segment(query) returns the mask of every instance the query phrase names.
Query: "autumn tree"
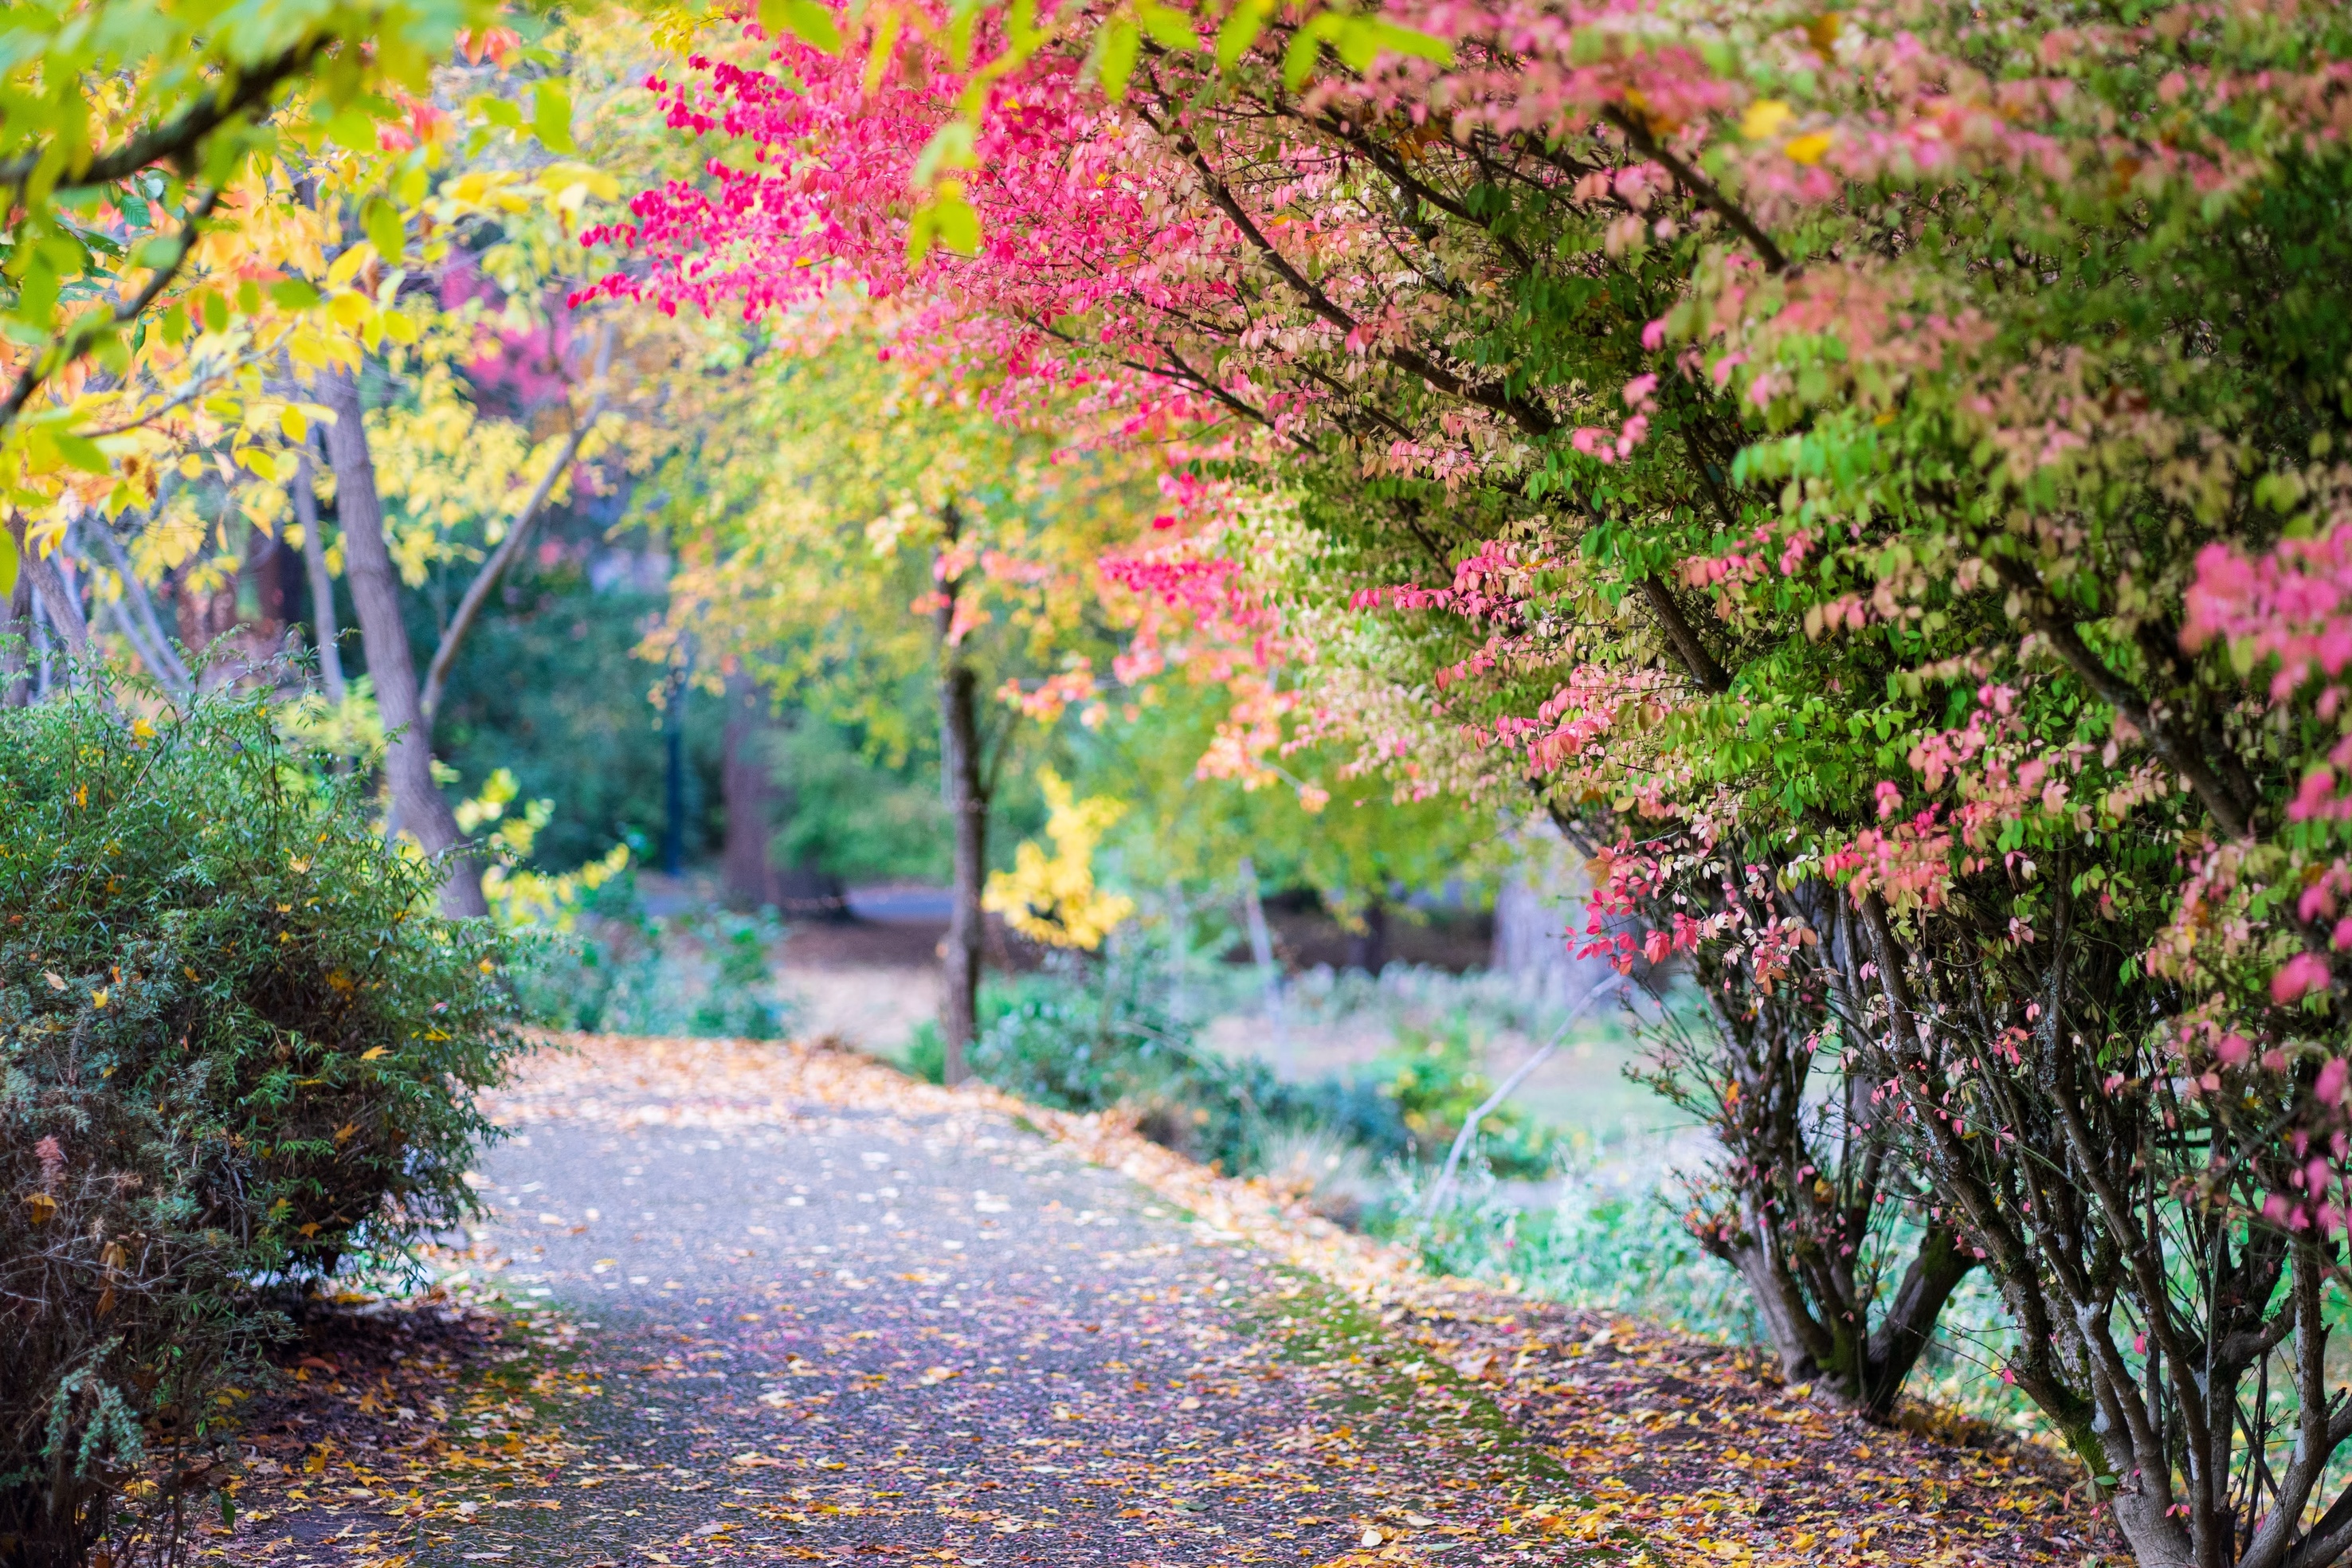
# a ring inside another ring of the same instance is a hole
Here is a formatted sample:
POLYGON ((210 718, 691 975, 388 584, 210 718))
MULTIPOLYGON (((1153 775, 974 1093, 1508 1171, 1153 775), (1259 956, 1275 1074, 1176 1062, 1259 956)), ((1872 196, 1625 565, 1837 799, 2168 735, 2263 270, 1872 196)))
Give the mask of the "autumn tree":
MULTIPOLYGON (((1210 56, 1189 18, 1097 17, 1092 55, 1039 45, 1012 71, 934 56, 928 70, 867 76, 801 42, 752 49, 665 86, 688 125, 727 121, 770 154, 639 198, 632 234, 670 291, 774 298, 829 266, 921 300, 1042 378, 1114 375, 1234 429, 1234 462, 1301 493, 1333 549, 1308 560, 1298 596, 1399 618, 1366 677, 1441 710, 1488 786, 1515 780, 1625 859, 1666 863, 1645 944, 1697 956, 1738 1018, 1798 1005, 1780 1094, 1826 1065, 1868 1112, 1866 1161, 1899 1160, 1917 1225, 1993 1275, 2016 1318, 2011 1375, 2073 1445, 2141 1561, 2322 1564, 2352 1544, 2351 1506, 2319 1490, 2345 1429, 2326 1389, 2323 1299, 2341 1236, 2339 957, 2333 555, 2346 315, 2324 287, 2341 233, 2340 17, 2178 7, 2077 25, 2000 6, 1943 16, 1633 5, 1382 12, 1444 47, 1350 51, 1359 76, 1318 65, 1332 23, 1236 10, 1210 56), (970 217, 943 261, 877 198, 950 178, 970 217), (1795 953, 1820 983, 1762 987, 1795 953), (802 84, 772 91, 763 51, 802 84)), ((1784 1253, 1798 1170, 1749 1161, 1744 1223, 1784 1253)), ((1900 1382, 1849 1361, 1841 1386, 1872 1409, 1900 1382)), ((1813 1319, 1874 1309, 1831 1291, 1803 1303, 1813 1319)), ((1442 741, 1402 759, 1442 772, 1442 741)))
POLYGON ((764 343, 755 389, 730 416, 699 432, 658 477, 669 500, 659 516, 679 556, 668 638, 696 637, 708 658, 734 658, 775 693, 862 728, 877 746, 936 749, 953 831, 952 916, 946 944, 943 1030, 951 1079, 959 1079, 975 1026, 991 808, 1018 746, 1017 714, 998 693, 1109 653, 1093 566, 1103 551, 1142 528, 1156 500, 1149 459, 1074 445, 1084 426, 1055 426, 1042 409, 1007 418, 983 405, 967 387, 878 358, 874 339, 854 324, 799 322, 817 342, 764 343), (893 697, 901 681, 919 672, 936 691, 936 727, 918 727, 893 697))

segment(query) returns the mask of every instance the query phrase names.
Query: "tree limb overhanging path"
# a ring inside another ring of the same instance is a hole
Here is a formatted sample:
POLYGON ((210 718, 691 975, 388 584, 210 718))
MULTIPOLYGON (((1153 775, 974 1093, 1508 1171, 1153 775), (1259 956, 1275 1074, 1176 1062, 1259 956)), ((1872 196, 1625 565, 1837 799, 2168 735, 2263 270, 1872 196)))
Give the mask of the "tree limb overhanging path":
POLYGON ((302 1410, 255 1419, 256 1457, 301 1442, 318 1458, 242 1498, 252 1515, 223 1544, 235 1561, 293 1564, 890 1563, 1130 1564, 1659 1562, 2009 1563, 2081 1560, 2086 1527, 2032 1465, 1856 1424, 1755 1382, 1735 1356, 1652 1331, 1420 1279, 1391 1254, 1094 1120, 1032 1110, 992 1092, 932 1089, 847 1053, 745 1043, 600 1040, 540 1061, 494 1108, 515 1135, 481 1163, 490 1211, 447 1289, 561 1327, 566 1356, 538 1364, 524 1349, 478 1358, 531 1368, 514 1396, 431 1396, 434 1432, 391 1383, 347 1394, 383 1428, 320 1426, 302 1410), (534 1416, 530 1394, 572 1395, 534 1416))

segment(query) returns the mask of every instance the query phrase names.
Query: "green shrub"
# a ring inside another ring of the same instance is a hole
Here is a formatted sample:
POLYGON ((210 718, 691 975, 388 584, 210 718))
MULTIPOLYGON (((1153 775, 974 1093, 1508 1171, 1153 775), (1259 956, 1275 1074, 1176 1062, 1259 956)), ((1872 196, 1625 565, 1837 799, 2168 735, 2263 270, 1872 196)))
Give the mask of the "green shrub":
POLYGON ((514 972, 515 987, 523 1016, 552 1028, 615 1034, 777 1039, 785 1035, 797 1010, 781 988, 770 953, 786 931, 773 917, 708 910, 659 919, 645 914, 632 869, 604 883, 583 899, 574 931, 546 933, 514 972))
MULTIPOLYGON (((1265 1170, 1270 1145, 1299 1131, 1322 1130, 1361 1150, 1375 1162, 1406 1154, 1412 1143, 1393 1100, 1378 1084, 1334 1079, 1302 1084, 1283 1081, 1263 1060, 1229 1061, 1196 1043, 1190 1026, 1169 1010, 1155 963, 1117 961, 1017 977, 983 985, 970 1064, 973 1076, 1034 1103, 1083 1113, 1118 1107, 1136 1115, 1139 1130, 1158 1142, 1233 1173, 1265 1170)), ((935 1024, 919 1025, 907 1054, 908 1069, 938 1082, 945 1059, 935 1024)))
MULTIPOLYGON (((1425 1158, 1444 1159, 1471 1113, 1487 1099, 1495 1087, 1479 1064, 1476 1032, 1468 1017, 1455 1009, 1433 1026, 1403 1025, 1395 1031, 1396 1049, 1381 1058, 1373 1069, 1384 1095, 1393 1101, 1415 1152, 1425 1158)), ((1506 1102, 1479 1121, 1477 1152, 1496 1175, 1507 1178, 1540 1178, 1553 1172, 1558 1152, 1551 1131, 1529 1121, 1517 1106, 1506 1102)))
MULTIPOLYGON (((355 784, 320 774, 281 744, 259 700, 200 698, 184 712, 132 722, 86 699, 0 714, 0 1559, 30 1565, 76 1563, 106 1534, 114 1489, 137 1471, 148 1444, 204 1445, 222 1384, 245 1377, 286 1296, 352 1259, 383 1259, 471 1208, 462 1176, 487 1126, 470 1101, 520 1043, 507 1024, 503 941, 484 923, 448 923, 432 913, 435 869, 383 845, 355 784)), ((166 1473, 203 1476, 194 1460, 166 1473)))
POLYGON ((1416 1250, 1432 1271, 1470 1279, 1505 1281, 1530 1295, 1576 1307, 1625 1313, 1735 1343, 1754 1344, 1761 1333, 1752 1298, 1736 1272, 1706 1255, 1678 1220, 1664 1149, 1612 1182, 1570 1171, 1556 1201, 1546 1208, 1524 1208, 1500 1186, 1496 1173, 1483 1167, 1457 1184, 1433 1216, 1420 1214, 1423 1192, 1408 1187, 1371 1228, 1416 1250))

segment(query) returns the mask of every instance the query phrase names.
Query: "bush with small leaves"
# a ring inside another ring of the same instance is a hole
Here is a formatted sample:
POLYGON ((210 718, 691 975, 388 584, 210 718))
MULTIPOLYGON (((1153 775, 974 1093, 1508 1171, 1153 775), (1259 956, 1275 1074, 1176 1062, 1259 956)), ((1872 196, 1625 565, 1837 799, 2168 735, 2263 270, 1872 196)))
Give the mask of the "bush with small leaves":
POLYGON ((28 1567, 80 1563, 103 1543, 118 1563, 133 1539, 167 1554, 184 1500, 218 1484, 208 1438, 296 1292, 352 1263, 395 1259, 412 1237, 458 1220, 470 1206, 463 1175, 487 1124, 471 1101, 521 1043, 508 1021, 505 940, 485 922, 448 922, 433 914, 436 868, 383 843, 353 784, 321 774, 280 743, 258 700, 202 697, 183 710, 132 721, 89 698, 0 713, 0 1561, 28 1567))

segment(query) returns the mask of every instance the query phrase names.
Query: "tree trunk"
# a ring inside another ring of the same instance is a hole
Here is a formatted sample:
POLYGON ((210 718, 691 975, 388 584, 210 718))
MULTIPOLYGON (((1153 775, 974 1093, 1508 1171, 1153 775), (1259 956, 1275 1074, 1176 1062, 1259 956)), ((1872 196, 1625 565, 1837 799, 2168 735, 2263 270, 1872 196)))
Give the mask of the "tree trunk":
MULTIPOLYGON (((977 1035, 977 997, 984 927, 981 900, 984 874, 988 801, 981 764, 976 674, 961 657, 954 631, 959 578, 940 581, 937 614, 940 640, 942 765, 943 782, 953 823, 953 870, 950 922, 943 948, 942 1026, 945 1082, 953 1087, 967 1078, 967 1054, 977 1035)), ((960 516, 951 505, 945 512, 945 539, 952 546, 959 531, 960 516)))
POLYGON ((687 825, 687 775, 684 744, 685 706, 690 696, 691 644, 674 653, 667 682, 664 711, 665 768, 665 824, 660 865, 664 874, 673 878, 683 877, 687 825))
POLYGON ((303 531, 303 563, 308 579, 312 637, 322 691, 328 701, 340 707, 346 691, 340 654, 339 631, 333 595, 333 580, 327 565, 310 447, 307 440, 299 450, 298 472, 292 489, 293 509, 303 531))
POLYGON ((17 576, 10 595, 5 627, 0 627, 0 707, 21 708, 31 705, 34 694, 33 646, 34 636, 32 576, 20 563, 17 576))
POLYGON ((444 914, 471 918, 488 915, 478 865, 470 856, 457 852, 463 840, 451 808, 432 778, 431 736, 421 716, 417 676, 401 611, 398 579, 383 537, 382 504, 363 427, 357 380, 340 369, 320 374, 317 382, 322 403, 337 416, 325 433, 329 457, 336 476, 338 514, 344 536, 347 574, 387 742, 385 764, 394 825, 411 833, 429 856, 447 856, 440 901, 444 914))
POLYGON ((960 1084, 966 1077, 966 1054, 977 1034, 977 997, 984 927, 981 902, 984 872, 987 805, 980 776, 975 673, 959 660, 951 660, 941 680, 942 718, 950 749, 943 760, 954 826, 952 901, 950 928, 946 938, 942 1017, 947 1083, 960 1084))
POLYGON ((1383 900, 1376 896, 1368 900, 1361 914, 1360 929, 1350 933, 1348 947, 1348 968, 1360 970, 1376 978, 1388 962, 1388 912, 1383 900))
POLYGON ((721 857, 722 888, 728 903, 747 910, 781 906, 780 882, 771 863, 770 846, 773 829, 776 795, 764 741, 763 704, 757 688, 747 676, 731 675, 726 682, 727 712, 723 744, 721 791, 725 815, 725 837, 721 857))
POLYGON ((1931 1224, 1881 1319, 1864 1342, 1860 1384, 1862 1411, 1875 1419, 1891 1418, 1909 1373, 1927 1347, 1944 1306, 1975 1265, 1948 1226, 1931 1224))

